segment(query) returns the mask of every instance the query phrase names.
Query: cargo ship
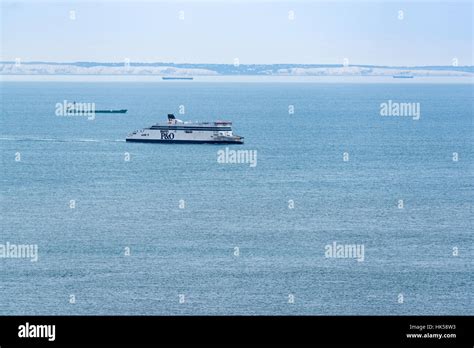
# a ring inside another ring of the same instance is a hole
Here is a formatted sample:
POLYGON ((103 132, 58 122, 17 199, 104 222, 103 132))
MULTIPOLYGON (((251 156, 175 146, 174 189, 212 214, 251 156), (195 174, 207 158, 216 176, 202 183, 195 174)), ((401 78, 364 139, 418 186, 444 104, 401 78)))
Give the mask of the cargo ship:
POLYGON ((127 111, 127 109, 121 109, 117 110, 95 110, 95 113, 126 113, 127 111))
POLYGON ((193 77, 162 77, 162 80, 193 80, 193 77))
POLYGON ((92 108, 88 103, 85 108, 83 103, 79 103, 73 102, 72 105, 70 104, 66 107, 66 111, 68 114, 72 114, 93 113, 118 113, 123 114, 127 112, 127 109, 107 109, 97 110, 95 109, 95 105, 94 103, 92 108))

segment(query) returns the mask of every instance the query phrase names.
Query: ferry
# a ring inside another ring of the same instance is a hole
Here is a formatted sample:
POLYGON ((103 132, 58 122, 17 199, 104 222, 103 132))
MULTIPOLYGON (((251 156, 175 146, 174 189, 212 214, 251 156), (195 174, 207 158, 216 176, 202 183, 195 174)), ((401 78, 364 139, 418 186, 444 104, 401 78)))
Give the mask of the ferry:
POLYGON ((403 71, 397 74, 393 75, 393 78, 404 78, 402 79, 410 78, 414 78, 414 74, 413 76, 409 71, 403 71))
POLYGON ((126 142, 145 142, 168 143, 200 143, 223 144, 243 144, 243 137, 233 134, 232 127, 232 122, 228 121, 202 122, 184 122, 178 119, 172 114, 168 114, 168 122, 165 124, 158 123, 148 128, 135 131, 130 134, 126 137, 126 142))

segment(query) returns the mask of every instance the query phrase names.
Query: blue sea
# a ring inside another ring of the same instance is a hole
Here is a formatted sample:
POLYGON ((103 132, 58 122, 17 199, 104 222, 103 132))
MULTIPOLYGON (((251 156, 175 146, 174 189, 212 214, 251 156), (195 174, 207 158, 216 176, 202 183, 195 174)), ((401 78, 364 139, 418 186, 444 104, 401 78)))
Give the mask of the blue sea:
POLYGON ((25 258, 0 258, 0 315, 442 315, 474 315, 473 256, 473 84, 388 83, 277 83, 173 81, 167 82, 3 82, 1 86, 1 200, 0 243, 38 245, 38 261, 25 258), (257 151, 257 165, 218 163, 217 154, 226 145, 188 145, 125 143, 127 133, 165 120, 169 112, 186 121, 211 121, 219 119, 232 120, 235 133, 245 137, 245 144, 228 149, 257 151), (55 116, 55 105, 64 101, 94 102, 97 109, 129 109, 126 114, 97 114, 95 119, 55 116), (420 118, 380 116, 380 105, 389 101, 420 104, 420 118), (364 245, 364 259, 326 257, 326 247, 332 245, 364 245))

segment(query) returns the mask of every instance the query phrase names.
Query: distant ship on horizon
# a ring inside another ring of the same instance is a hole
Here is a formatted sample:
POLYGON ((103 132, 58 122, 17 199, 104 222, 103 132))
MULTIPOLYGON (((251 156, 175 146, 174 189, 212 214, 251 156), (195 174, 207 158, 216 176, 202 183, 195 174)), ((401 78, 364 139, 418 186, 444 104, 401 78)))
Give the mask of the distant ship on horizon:
POLYGON ((397 74, 393 75, 393 78, 414 78, 414 74, 413 76, 409 71, 403 71, 397 74))
POLYGON ((193 77, 162 77, 162 80, 193 80, 193 77))

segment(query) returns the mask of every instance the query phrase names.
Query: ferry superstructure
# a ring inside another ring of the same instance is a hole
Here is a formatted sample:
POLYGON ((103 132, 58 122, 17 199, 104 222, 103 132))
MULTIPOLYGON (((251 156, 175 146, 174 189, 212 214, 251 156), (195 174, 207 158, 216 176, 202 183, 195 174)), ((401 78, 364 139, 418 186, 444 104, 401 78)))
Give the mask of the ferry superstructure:
POLYGON ((142 129, 133 132, 126 137, 126 141, 131 142, 145 142, 168 143, 200 143, 223 144, 243 144, 243 137, 233 134, 232 127, 232 122, 228 121, 202 122, 184 122, 175 118, 174 114, 168 114, 168 122, 165 124, 158 123, 148 128, 142 129))

